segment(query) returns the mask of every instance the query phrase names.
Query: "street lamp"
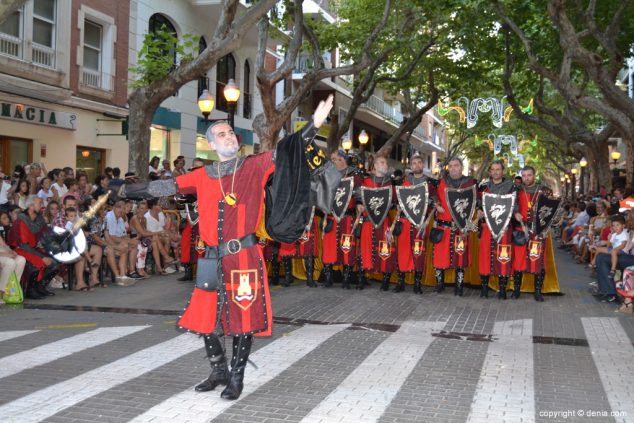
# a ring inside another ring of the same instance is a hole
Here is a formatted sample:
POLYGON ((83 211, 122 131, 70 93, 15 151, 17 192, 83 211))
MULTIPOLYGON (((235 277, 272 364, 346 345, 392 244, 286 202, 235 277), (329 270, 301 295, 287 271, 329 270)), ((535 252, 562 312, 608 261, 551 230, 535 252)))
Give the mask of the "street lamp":
POLYGON ((213 95, 211 95, 207 89, 203 90, 203 91, 198 99, 198 106, 204 117, 205 122, 209 122, 209 116, 213 109, 215 104, 215 100, 213 95))
POLYGON ((347 155, 348 151, 352 148, 352 141, 349 137, 345 136, 347 137, 342 141, 341 145, 342 147, 346 152, 347 155))
POLYGON ((588 163, 585 157, 582 157, 582 158, 579 163, 581 168, 580 173, 580 194, 585 194, 585 169, 588 163))
POLYGON ((622 154, 618 151, 616 150, 611 153, 611 157, 614 162, 614 165, 616 169, 616 167, 617 161, 620 159, 621 155, 622 154))
POLYGON ((234 117, 236 106, 240 96, 241 92, 239 88, 235 83, 234 79, 229 79, 229 80, 224 89, 223 94, 227 102, 228 114, 228 118, 230 126, 234 129, 234 117))
POLYGON ((360 144, 363 145, 367 144, 369 140, 369 136, 365 130, 362 130, 358 137, 359 141, 360 144))
POLYGON ((581 168, 585 168, 586 167, 588 163, 585 157, 582 157, 582 158, 579 163, 581 167, 581 168))
POLYGON ((575 175, 577 173, 577 169, 576 168, 572 168, 571 171, 572 175, 575 175))

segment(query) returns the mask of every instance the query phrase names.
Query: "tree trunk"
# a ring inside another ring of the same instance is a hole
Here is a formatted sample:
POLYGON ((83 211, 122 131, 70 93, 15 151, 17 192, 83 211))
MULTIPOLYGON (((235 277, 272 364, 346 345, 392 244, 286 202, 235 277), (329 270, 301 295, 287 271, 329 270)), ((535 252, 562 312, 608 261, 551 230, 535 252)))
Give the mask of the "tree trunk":
POLYGON ((609 150, 607 142, 602 142, 600 143, 591 143, 587 144, 588 152, 589 158, 588 156, 589 167, 591 171, 597 191, 600 190, 600 186, 603 185, 609 192, 612 187, 612 180, 609 159, 609 150))
POLYGON ((626 187, 632 187, 634 180, 634 149, 633 140, 622 138, 627 147, 626 166, 626 187))
POLYGON ((160 104, 147 104, 147 99, 141 95, 131 95, 129 99, 129 121, 128 136, 129 148, 128 171, 133 172, 142 180, 146 180, 148 176, 149 164, 150 137, 151 135, 150 127, 155 112, 160 104))

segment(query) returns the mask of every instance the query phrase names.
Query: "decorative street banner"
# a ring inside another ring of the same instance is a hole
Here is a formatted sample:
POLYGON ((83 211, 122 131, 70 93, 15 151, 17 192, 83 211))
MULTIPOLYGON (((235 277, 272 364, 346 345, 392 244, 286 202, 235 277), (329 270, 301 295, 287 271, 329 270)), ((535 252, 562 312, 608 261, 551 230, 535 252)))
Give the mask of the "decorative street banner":
POLYGON ((65 129, 76 130, 77 114, 57 111, 16 103, 0 102, 0 118, 15 121, 34 124, 51 126, 65 129))

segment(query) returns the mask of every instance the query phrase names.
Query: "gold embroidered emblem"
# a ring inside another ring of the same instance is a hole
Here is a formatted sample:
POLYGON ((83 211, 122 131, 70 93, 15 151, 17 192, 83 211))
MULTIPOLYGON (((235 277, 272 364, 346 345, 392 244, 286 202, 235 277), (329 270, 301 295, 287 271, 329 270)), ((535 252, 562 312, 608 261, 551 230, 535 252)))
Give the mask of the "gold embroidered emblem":
POLYGON ((386 241, 379 241, 378 249, 378 253, 379 257, 385 260, 390 257, 391 254, 390 247, 389 243, 386 241))
POLYGON ((347 252, 349 252, 352 248, 352 238, 351 234, 342 234, 340 239, 340 243, 342 251, 347 252))
POLYGON ((497 260, 501 262, 502 263, 506 263, 510 261, 511 259, 510 254, 511 246, 506 244, 499 244, 497 247, 497 260))
POLYGON ((231 270, 231 283, 232 301, 243 310, 249 309, 254 302, 257 295, 258 287, 258 273, 257 269, 250 269, 246 270, 231 270))
POLYGON ((540 241, 530 241, 529 244, 529 259, 533 261, 536 261, 541 256, 541 252, 542 244, 540 241))

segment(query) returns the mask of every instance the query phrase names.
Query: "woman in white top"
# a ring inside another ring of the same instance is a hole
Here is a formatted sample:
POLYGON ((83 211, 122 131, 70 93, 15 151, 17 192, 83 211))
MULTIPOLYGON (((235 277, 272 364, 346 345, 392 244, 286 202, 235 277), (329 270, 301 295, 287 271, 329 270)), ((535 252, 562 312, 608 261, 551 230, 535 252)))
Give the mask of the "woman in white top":
POLYGON ((43 206, 45 207, 49 204, 50 199, 54 197, 54 194, 51 188, 52 181, 47 176, 40 182, 40 189, 37 194, 38 197, 43 199, 43 206))
POLYGON ((61 202, 61 198, 69 191, 65 184, 66 174, 62 169, 53 169, 53 175, 56 181, 52 185, 52 189, 54 196, 55 201, 61 202))
POLYGON ((20 209, 25 210, 26 208, 26 199, 28 198, 30 191, 30 183, 26 180, 22 179, 17 182, 17 186, 16 191, 13 197, 14 204, 18 206, 20 209))
POLYGON ((160 157, 156 156, 154 156, 151 160, 149 165, 149 169, 148 172, 151 173, 159 174, 159 170, 158 168, 160 164, 160 157))

